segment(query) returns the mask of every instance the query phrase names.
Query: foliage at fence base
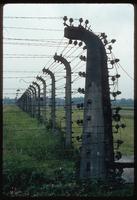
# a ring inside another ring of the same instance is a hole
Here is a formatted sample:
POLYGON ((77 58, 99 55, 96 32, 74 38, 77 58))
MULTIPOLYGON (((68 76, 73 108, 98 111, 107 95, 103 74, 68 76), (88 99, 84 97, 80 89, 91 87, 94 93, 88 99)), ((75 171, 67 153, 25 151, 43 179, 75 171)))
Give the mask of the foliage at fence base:
POLYGON ((48 160, 44 162, 33 160, 30 156, 17 154, 16 156, 9 154, 4 162, 3 179, 3 192, 4 196, 36 196, 95 196, 133 196, 133 184, 125 184, 123 180, 118 177, 112 177, 104 182, 100 180, 100 181, 83 180, 83 181, 79 180, 76 173, 77 169, 75 163, 71 160, 62 157, 59 161, 54 160, 52 161, 48 160))
POLYGON ((20 175, 16 175, 18 180, 14 180, 12 184, 4 188, 4 195, 7 196, 39 196, 86 196, 132 196, 133 194, 133 190, 132 192, 133 185, 126 185, 122 182, 120 185, 113 182, 98 182, 82 181, 75 179, 74 175, 73 173, 69 173, 63 169, 57 169, 54 171, 55 175, 56 176, 52 177, 47 175, 44 172, 40 171, 33 171, 29 174, 26 169, 27 173, 20 175))
POLYGON ((4 108, 5 111, 4 116, 4 122, 8 124, 4 129, 4 142, 3 165, 3 195, 6 196, 131 196, 133 191, 133 186, 124 184, 121 180, 116 181, 113 176, 112 180, 107 181, 103 182, 80 181, 77 174, 78 173, 79 159, 79 152, 75 148, 65 149, 64 146, 64 139, 61 132, 58 134, 53 134, 50 129, 46 129, 41 125, 37 126, 37 120, 31 118, 25 113, 21 112, 18 108, 13 106, 9 106, 4 108), (13 127, 13 123, 11 121, 11 115, 13 122, 16 122, 15 127, 13 127), (15 111, 20 112, 20 116, 19 118, 15 111), (23 131, 15 131, 19 129, 23 131), (30 131, 31 127, 34 130, 30 131))

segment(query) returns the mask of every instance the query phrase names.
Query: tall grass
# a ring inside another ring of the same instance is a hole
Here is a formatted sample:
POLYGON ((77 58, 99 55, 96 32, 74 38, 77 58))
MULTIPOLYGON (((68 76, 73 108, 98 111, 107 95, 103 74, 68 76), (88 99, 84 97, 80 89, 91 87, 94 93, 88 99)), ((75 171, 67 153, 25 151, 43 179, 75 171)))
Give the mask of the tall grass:
MULTIPOLYGON (((78 154, 75 148, 66 150, 64 148, 64 144, 63 133, 61 132, 58 134, 53 133, 47 128, 43 125, 39 124, 37 120, 31 117, 26 113, 22 112, 18 107, 14 106, 4 106, 3 109, 3 169, 3 194, 7 196, 132 196, 133 192, 133 185, 126 186, 121 184, 121 185, 117 187, 106 183, 99 184, 99 186, 97 182, 88 183, 90 182, 79 181, 76 177, 76 164, 78 160, 78 154)), ((130 147, 133 143, 128 141, 132 134, 128 132, 125 140, 125 132, 121 133, 123 138, 128 144, 121 150, 132 154, 130 147)), ((76 111, 73 115, 74 125, 76 131, 75 136, 81 133, 81 128, 76 124, 76 120, 78 116, 82 117, 82 111, 76 111)), ((58 110, 57 112, 58 126, 61 125, 61 127, 65 126, 65 122, 63 118, 63 113, 58 110), (60 122, 61 118, 62 119, 61 123, 60 122)), ((126 118, 127 124, 131 125, 134 120, 126 118)), ((79 144, 74 140, 73 141, 74 147, 78 147, 79 144)), ((131 132, 131 128, 129 127, 130 132, 131 132)))
POLYGON ((4 192, 8 193, 14 189, 22 190, 25 189, 31 185, 35 185, 38 180, 32 181, 32 178, 34 174, 39 177, 43 176, 43 182, 49 181, 53 181, 57 172, 60 172, 60 168, 68 173, 72 173, 74 169, 74 163, 72 159, 68 159, 64 158, 63 144, 61 134, 55 134, 46 129, 43 125, 38 124, 37 120, 31 118, 28 114, 21 111, 18 107, 14 106, 8 106, 3 109, 4 112, 3 117, 4 125, 3 123, 4 128, 3 135, 3 161, 4 183, 4 192), (27 185, 27 181, 31 183, 27 185))

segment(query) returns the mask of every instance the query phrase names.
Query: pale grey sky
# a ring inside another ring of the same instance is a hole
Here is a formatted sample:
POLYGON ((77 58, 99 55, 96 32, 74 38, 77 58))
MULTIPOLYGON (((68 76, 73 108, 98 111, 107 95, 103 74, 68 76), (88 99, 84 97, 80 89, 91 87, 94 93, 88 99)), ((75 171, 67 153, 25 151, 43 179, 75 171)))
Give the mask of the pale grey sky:
MULTIPOLYGON (((25 88, 21 90, 22 94, 25 90, 38 74, 42 76, 42 70, 45 65, 50 69, 49 65, 54 61, 52 58, 38 58, 38 56, 49 55, 53 56, 57 50, 59 55, 65 47, 56 48, 58 46, 54 46, 58 41, 67 42, 69 41, 62 36, 64 35, 63 30, 64 28, 62 19, 53 19, 53 17, 57 17, 57 18, 65 16, 78 19, 82 17, 84 20, 88 19, 94 33, 105 32, 110 40, 115 38, 117 42, 113 44, 113 48, 112 50, 115 56, 120 59, 120 64, 129 74, 134 79, 134 50, 133 46, 134 42, 134 7, 130 4, 8 4, 4 6, 4 80, 4 92, 3 96, 15 97, 16 90, 19 88, 25 88), (8 17, 52 17, 52 19, 33 18, 29 19, 17 18, 5 18, 8 17), (28 73, 10 72, 13 71, 37 71, 41 73, 28 73), (29 39, 39 40, 43 39, 47 41, 46 45, 42 46, 42 41, 30 41, 29 39), (49 29, 45 30, 33 30, 29 28, 43 29, 49 29), (18 29, 18 27, 27 28, 29 29, 18 29), (36 46, 36 42, 41 44, 36 46), (54 29, 55 31, 48 30, 50 29, 54 29), (29 44, 33 42, 33 46, 29 44), (30 58, 31 54, 34 58, 30 58), (61 30, 56 32, 56 29, 61 30), (26 39, 28 40, 19 40, 21 39, 26 39), (20 77, 27 77, 25 78, 18 78, 20 77), (23 81, 24 79, 27 83, 23 81)), ((123 92, 118 98, 133 98, 133 92, 134 88, 132 79, 128 77, 124 71, 119 66, 118 71, 121 75, 119 82, 119 90, 123 92)), ((57 71, 56 78, 61 80, 57 80, 57 96, 63 96, 65 81, 62 77, 64 73, 63 66, 50 66, 54 73, 57 71), (58 72, 63 72, 62 74, 58 72)), ((77 79, 77 74, 74 72, 73 77, 74 83, 72 88, 74 91, 72 96, 82 96, 79 94, 75 93, 76 89, 84 86, 84 79, 77 79)), ((72 63, 72 71, 83 71, 85 70, 85 63, 80 63, 78 67, 76 66, 80 58, 76 58, 72 63)), ((49 85, 48 89, 50 89, 50 79, 46 75, 47 84, 49 85)), ((80 23, 76 19, 73 24, 76 26, 80 23)), ((81 51, 80 49, 73 54, 78 55, 81 51)), ((71 60, 74 58, 67 58, 71 60)), ((86 51, 83 55, 85 55, 86 51)))

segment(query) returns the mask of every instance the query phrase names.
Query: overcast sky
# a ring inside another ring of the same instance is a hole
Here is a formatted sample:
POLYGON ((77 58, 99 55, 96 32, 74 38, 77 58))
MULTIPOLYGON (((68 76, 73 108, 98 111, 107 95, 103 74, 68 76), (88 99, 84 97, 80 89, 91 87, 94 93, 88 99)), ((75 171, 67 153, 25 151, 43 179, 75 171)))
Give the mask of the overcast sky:
MULTIPOLYGON (((10 97, 14 98, 16 95, 16 90, 20 88, 22 94, 32 81, 36 80, 35 78, 38 74, 42 75, 42 70, 44 66, 48 67, 51 66, 52 71, 58 73, 55 73, 57 81, 57 96, 64 96, 64 91, 65 79, 62 78, 65 74, 63 66, 58 64, 54 65, 50 65, 55 61, 52 58, 56 51, 59 55, 64 50, 64 55, 71 46, 65 49, 69 39, 63 38, 64 34, 63 32, 64 28, 63 21, 60 17, 66 16, 74 18, 74 26, 79 25, 78 19, 82 17, 84 21, 88 19, 91 30, 97 34, 104 31, 107 35, 108 40, 116 39, 116 43, 113 44, 113 48, 112 50, 115 56, 120 59, 120 64, 125 71, 130 75, 128 76, 119 66, 118 71, 121 75, 119 82, 119 90, 123 92, 118 98, 133 98, 133 93, 134 87, 133 83, 134 73, 134 47, 134 9, 132 5, 128 4, 8 4, 4 6, 4 82, 4 92, 3 97, 10 97), (33 17, 31 18, 9 18, 11 17, 33 17), (59 43, 62 45, 58 48, 59 43), (25 71, 24 73, 19 72, 21 71, 25 71), (44 18, 38 18, 40 17, 46 17, 44 18)), ((79 87, 84 87, 84 78, 78 78, 77 71, 85 71, 85 63, 81 62, 78 66, 79 58, 68 57, 68 61, 74 59, 71 64, 72 68, 75 72, 72 77, 73 82, 73 96, 82 96, 74 91, 79 87)), ((81 47, 72 54, 71 53, 75 48, 70 51, 71 56, 79 55, 83 51, 81 47)), ((42 77, 45 77, 48 85, 48 90, 50 90, 50 79, 47 75, 42 77)), ((82 55, 87 55, 84 51, 82 55)), ((112 71, 112 75, 116 72, 112 71)))

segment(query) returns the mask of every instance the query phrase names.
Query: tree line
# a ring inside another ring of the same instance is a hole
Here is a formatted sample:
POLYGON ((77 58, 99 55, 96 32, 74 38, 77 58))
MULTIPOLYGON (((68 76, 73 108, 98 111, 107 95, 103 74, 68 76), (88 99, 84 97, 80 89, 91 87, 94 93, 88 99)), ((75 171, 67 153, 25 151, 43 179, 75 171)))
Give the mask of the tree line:
MULTIPOLYGON (((133 107, 134 105, 134 100, 130 98, 126 99, 127 98, 122 98, 115 101, 117 102, 113 103, 112 101, 112 106, 116 104, 121 105, 119 106, 124 106, 133 107)), ((15 104, 15 100, 16 102, 15 98, 13 98, 5 97, 3 100, 3 104, 9 104, 7 105, 15 104)), ((72 98, 72 104, 77 105, 75 104, 82 103, 84 102, 84 98, 82 97, 76 97, 72 98)), ((56 98, 56 103, 57 105, 61 105, 64 106, 65 102, 65 100, 61 98, 56 98)))

